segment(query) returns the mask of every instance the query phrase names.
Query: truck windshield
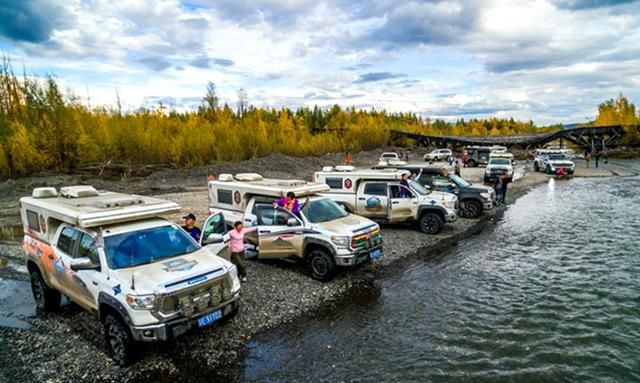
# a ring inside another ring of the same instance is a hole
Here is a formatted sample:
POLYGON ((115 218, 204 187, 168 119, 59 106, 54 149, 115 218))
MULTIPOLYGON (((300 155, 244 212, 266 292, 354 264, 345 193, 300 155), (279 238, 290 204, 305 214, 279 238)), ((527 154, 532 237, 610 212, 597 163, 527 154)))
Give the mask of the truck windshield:
POLYGON ((468 186, 472 185, 465 180, 458 176, 455 175, 450 177, 453 182, 460 187, 470 187, 468 186))
POLYGON ((104 249, 109 267, 113 269, 127 268, 152 263, 159 260, 189 253, 197 250, 199 246, 186 232, 179 227, 170 225, 135 231, 105 237, 104 242, 104 249))
POLYGON ((328 199, 319 199, 306 202, 302 205, 301 211, 310 223, 318 223, 330 221, 342 218, 348 215, 340 206, 333 201, 328 199))
POLYGON ((510 159, 502 158, 494 158, 490 160, 490 165, 511 165, 511 161, 510 159))
POLYGON ((409 184, 410 188, 420 195, 427 195, 431 193, 431 191, 419 183, 414 181, 409 181, 409 184))
POLYGON ((566 159, 567 158, 563 155, 551 155, 550 157, 549 155, 549 160, 557 161, 561 161, 566 159))

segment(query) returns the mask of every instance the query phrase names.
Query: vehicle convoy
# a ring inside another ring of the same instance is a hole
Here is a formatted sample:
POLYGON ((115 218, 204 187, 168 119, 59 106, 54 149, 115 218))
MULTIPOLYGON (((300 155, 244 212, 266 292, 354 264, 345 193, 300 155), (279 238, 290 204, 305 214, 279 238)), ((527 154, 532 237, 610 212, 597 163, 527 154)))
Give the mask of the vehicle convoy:
POLYGON ((556 150, 540 149, 536 151, 536 156, 534 160, 534 171, 543 171, 548 174, 556 173, 561 168, 565 170, 570 175, 574 173, 575 165, 566 155, 566 150, 556 150))
POLYGON ((323 281, 329 281, 335 276, 338 266, 354 266, 381 256, 382 248, 382 239, 379 225, 369 219, 348 213, 332 200, 321 195, 329 190, 328 185, 298 180, 267 179, 256 173, 245 173, 234 176, 222 173, 217 180, 209 182, 209 211, 214 214, 222 212, 228 225, 238 221, 243 222, 245 226, 257 226, 257 232, 246 233, 249 249, 257 252, 258 259, 286 259, 301 260, 305 262, 311 277, 323 281), (274 207, 274 200, 285 196, 292 191, 300 202, 300 211, 298 215, 280 207, 274 207))
POLYGON ((431 151, 431 152, 424 155, 423 158, 426 161, 438 161, 445 160, 453 155, 451 149, 435 149, 431 151))
POLYGON ((330 189, 323 194, 344 206, 347 211, 385 223, 417 223, 423 232, 431 234, 438 234, 442 230, 446 222, 454 222, 457 218, 458 200, 454 194, 431 191, 425 188, 417 182, 408 181, 406 186, 401 184, 402 176, 408 172, 397 170, 357 170, 351 166, 329 166, 314 174, 314 180, 328 185, 330 189))
POLYGON ((458 199, 460 207, 459 211, 461 216, 465 218, 477 218, 483 211, 488 211, 492 210, 495 202, 496 194, 493 188, 488 186, 476 184, 471 184, 458 176, 441 167, 426 166, 423 164, 409 164, 401 166, 377 166, 372 169, 393 169, 404 170, 412 173, 418 175, 418 182, 422 185, 432 190, 443 192, 452 193, 456 195, 458 199))
POLYGON ((102 320, 107 347, 114 361, 120 365, 130 364, 136 358, 136 343, 168 340, 179 336, 194 328, 203 328, 223 318, 234 316, 239 307, 240 285, 235 266, 218 255, 228 250, 222 235, 225 229, 222 215, 211 215, 204 224, 202 242, 198 243, 178 225, 159 216, 179 212, 179 205, 162 199, 117 193, 98 191, 90 186, 62 187, 59 192, 51 187, 33 189, 32 196, 20 198, 21 217, 25 234, 23 244, 34 298, 39 309, 53 311, 60 305, 63 294, 102 320))
POLYGON ((494 181, 499 177, 506 175, 509 181, 513 181, 514 171, 514 159, 513 154, 509 153, 491 153, 489 159, 488 163, 485 170, 484 178, 484 182, 490 182, 494 181))

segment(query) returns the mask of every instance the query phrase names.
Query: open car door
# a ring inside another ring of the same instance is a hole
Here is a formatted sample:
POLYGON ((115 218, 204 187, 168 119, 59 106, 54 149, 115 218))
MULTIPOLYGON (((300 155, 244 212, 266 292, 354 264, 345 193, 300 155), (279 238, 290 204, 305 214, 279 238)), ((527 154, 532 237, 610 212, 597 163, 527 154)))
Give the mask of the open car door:
POLYGON ((265 204, 256 205, 256 212, 258 227, 259 259, 273 259, 286 258, 292 256, 300 256, 302 251, 302 245, 304 237, 303 225, 299 218, 290 212, 280 207, 274 208, 273 205, 265 204))
POLYGON ((229 259, 228 249, 225 243, 229 241, 226 238, 226 228, 223 214, 219 212, 211 215, 206 219, 202 229, 200 240, 200 244, 206 247, 217 255, 224 257, 225 259, 229 259))

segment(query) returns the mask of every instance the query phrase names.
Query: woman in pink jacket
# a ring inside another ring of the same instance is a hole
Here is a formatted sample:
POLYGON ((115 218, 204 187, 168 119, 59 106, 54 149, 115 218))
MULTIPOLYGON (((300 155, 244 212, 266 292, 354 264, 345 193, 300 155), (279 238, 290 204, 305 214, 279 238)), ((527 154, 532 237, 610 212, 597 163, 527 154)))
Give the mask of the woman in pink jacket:
POLYGON ((234 229, 228 232, 230 240, 230 249, 231 253, 230 260, 238 269, 238 275, 242 282, 247 282, 246 271, 246 267, 244 263, 244 237, 246 233, 257 230, 258 227, 244 228, 242 222, 238 221, 234 223, 234 229))

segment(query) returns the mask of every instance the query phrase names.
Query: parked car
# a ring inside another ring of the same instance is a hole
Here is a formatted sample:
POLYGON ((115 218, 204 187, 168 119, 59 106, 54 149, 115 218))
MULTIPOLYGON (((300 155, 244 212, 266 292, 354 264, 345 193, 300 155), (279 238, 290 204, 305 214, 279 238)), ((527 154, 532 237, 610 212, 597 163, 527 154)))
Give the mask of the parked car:
POLYGON ((323 183, 313 183, 300 180, 268 179, 254 173, 246 173, 237 175, 223 174, 216 180, 209 182, 209 210, 211 214, 222 213, 230 226, 237 221, 243 222, 246 226, 258 226, 258 231, 246 234, 249 245, 257 254, 258 259, 285 259, 305 262, 311 277, 321 281, 329 281, 336 275, 337 267, 352 267, 380 257, 382 253, 382 239, 379 225, 369 219, 351 214, 345 211, 335 202, 321 194, 330 190, 329 186, 323 183), (282 208, 274 208, 274 200, 285 196, 289 192, 293 192, 300 201, 300 214, 296 215, 282 208))
POLYGON ((401 160, 397 152, 383 152, 379 158, 379 161, 399 161, 401 160))
POLYGON ((544 150, 539 150, 535 159, 534 160, 534 171, 543 171, 548 174, 555 174, 561 167, 565 170, 567 174, 573 174, 575 169, 575 164, 561 151, 544 150))
POLYGON ((135 342, 165 341, 179 336, 194 328, 202 328, 236 314, 239 306, 240 284, 235 266, 218 255, 229 248, 224 242, 222 216, 214 215, 208 218, 203 227, 203 234, 199 244, 178 225, 159 216, 179 212, 180 207, 172 202, 155 198, 108 192, 99 192, 90 186, 61 187, 59 194, 55 188, 36 188, 30 197, 20 198, 21 213, 25 236, 23 243, 34 298, 39 309, 54 310, 60 305, 62 294, 98 317, 103 325, 107 348, 115 362, 120 365, 130 364, 138 355, 135 342))
POLYGON ((476 167, 480 165, 485 165, 488 163, 490 154, 492 153, 492 149, 490 147, 474 146, 464 148, 465 152, 467 155, 465 163, 466 167, 476 167))
POLYGON ((373 169, 394 169, 405 170, 417 175, 419 175, 418 182, 422 185, 432 190, 443 192, 452 193, 458 197, 460 207, 459 211, 461 216, 465 218, 477 218, 483 211, 491 211, 494 207, 496 196, 495 190, 492 187, 478 184, 472 184, 457 176, 447 169, 439 166, 431 166, 407 164, 408 165, 390 167, 388 166, 377 166, 373 169))
POLYGON ((496 180, 496 178, 507 174, 509 181, 513 181, 514 169, 514 156, 510 153, 491 153, 490 156, 489 161, 485 169, 484 182, 492 182, 496 180))
POLYGON ((342 166, 326 167, 321 171, 314 174, 314 181, 326 183, 331 189, 322 193, 345 207, 347 211, 385 223, 408 223, 415 224, 424 232, 430 234, 436 234, 440 232, 446 223, 455 221, 457 217, 458 202, 456 195, 428 190, 417 182, 409 181, 408 187, 404 186, 400 182, 405 171, 393 170, 389 171, 379 170, 357 170, 352 167, 342 166))
POLYGON ((429 153, 425 154, 423 158, 424 158, 425 161, 438 161, 445 160, 454 154, 452 152, 450 149, 435 149, 429 153))

